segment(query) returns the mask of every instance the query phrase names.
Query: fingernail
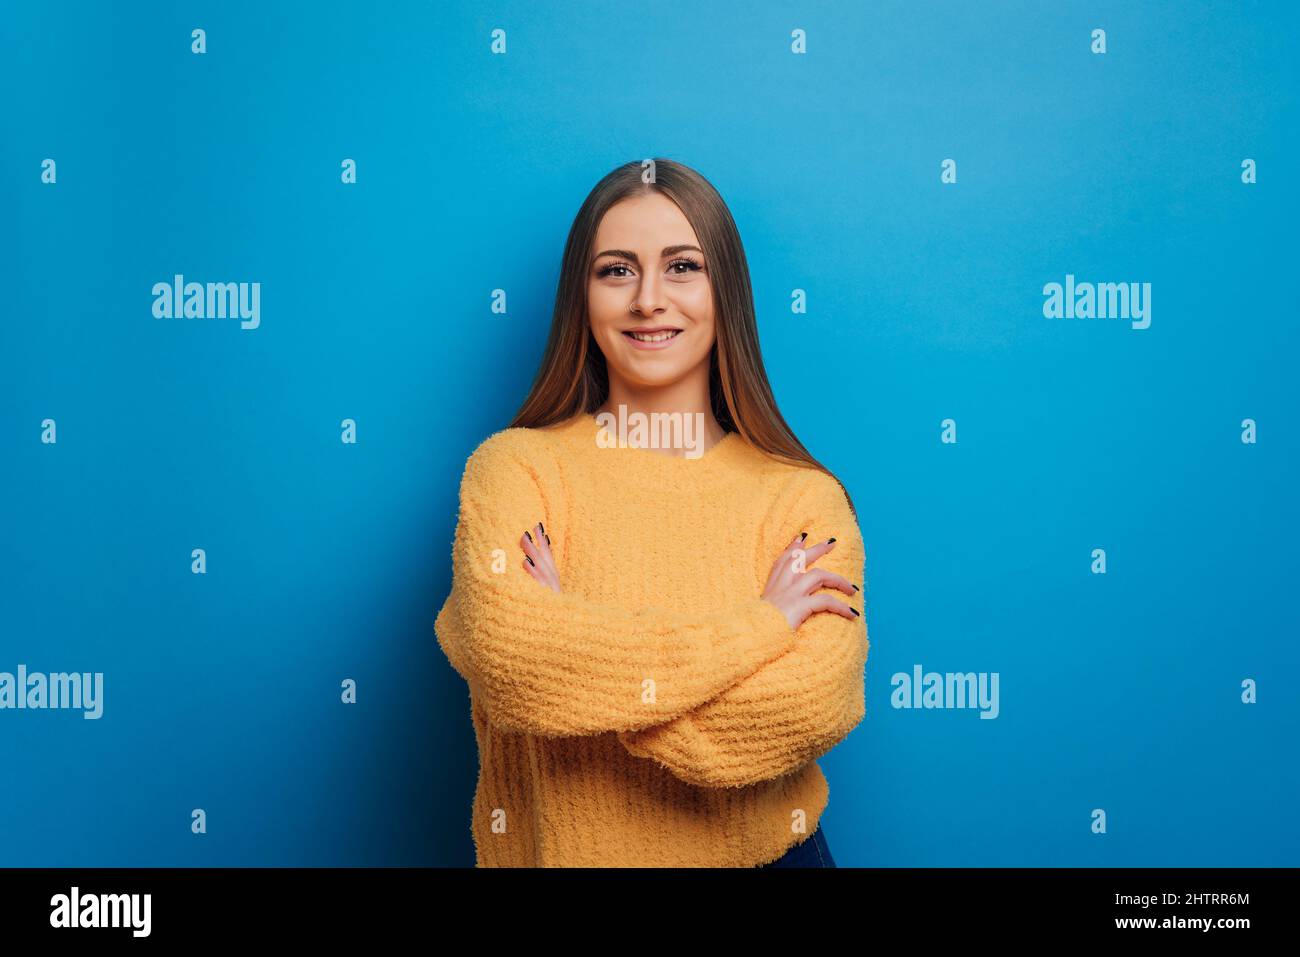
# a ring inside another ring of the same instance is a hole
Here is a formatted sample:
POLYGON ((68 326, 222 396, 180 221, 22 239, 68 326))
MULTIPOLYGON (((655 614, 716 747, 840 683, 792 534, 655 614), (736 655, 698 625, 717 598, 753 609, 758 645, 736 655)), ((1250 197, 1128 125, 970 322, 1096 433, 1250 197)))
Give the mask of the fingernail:
POLYGON ((855 616, 859 616, 860 618, 860 613, 855 609, 851 607, 850 609, 853 613, 855 616))
POLYGON ((548 545, 548 547, 551 543, 550 538, 549 540, 549 535, 544 535, 545 538, 548 545))
POLYGON ((526 531, 525 534, 529 541, 531 542, 533 541, 528 531, 526 531))
POLYGON ((529 562, 529 564, 534 566, 535 568, 535 564, 533 561, 529 556, 525 555, 525 559, 529 562))
POLYGON ((861 591, 860 587, 855 584, 853 586, 855 590, 860 592, 861 591))
POLYGON ((544 527, 542 523, 539 521, 538 526, 543 535, 545 535, 544 527))
POLYGON ((831 537, 833 538, 828 539, 827 544, 835 543, 836 539, 837 538, 831 537))
POLYGON ((808 533, 806 531, 802 533, 801 534, 801 541, 806 539, 808 533))

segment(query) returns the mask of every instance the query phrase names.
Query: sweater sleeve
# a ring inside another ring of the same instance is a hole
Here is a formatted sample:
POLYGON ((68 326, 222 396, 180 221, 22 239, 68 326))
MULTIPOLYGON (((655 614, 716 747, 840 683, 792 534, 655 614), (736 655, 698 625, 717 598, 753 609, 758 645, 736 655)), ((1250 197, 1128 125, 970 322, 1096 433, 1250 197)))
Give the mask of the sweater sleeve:
MULTIPOLYGON (((781 776, 822 755, 844 738, 865 716, 864 672, 868 649, 864 596, 822 589, 863 613, 852 621, 831 612, 817 612, 798 626, 794 647, 702 706, 658 726, 619 734, 618 739, 632 755, 657 761, 681 780, 702 787, 740 787, 781 776)), ((773 557, 801 530, 809 531, 808 541, 816 543, 835 537, 837 546, 809 567, 835 571, 865 589, 865 551, 860 531, 841 487, 825 473, 816 472, 805 493, 799 496, 787 521, 774 529, 770 541, 773 557)))
POLYGON ((521 429, 507 429, 488 439, 469 457, 461 483, 459 516, 455 534, 451 593, 434 622, 439 645, 494 723, 503 730, 547 736, 574 736, 644 728, 686 713, 793 647, 796 634, 778 608, 756 596, 710 614, 690 614, 650 607, 629 610, 591 601, 577 594, 553 591, 534 580, 521 566, 520 538, 525 530, 551 517, 563 504, 555 498, 563 486, 542 461, 530 461, 521 429))

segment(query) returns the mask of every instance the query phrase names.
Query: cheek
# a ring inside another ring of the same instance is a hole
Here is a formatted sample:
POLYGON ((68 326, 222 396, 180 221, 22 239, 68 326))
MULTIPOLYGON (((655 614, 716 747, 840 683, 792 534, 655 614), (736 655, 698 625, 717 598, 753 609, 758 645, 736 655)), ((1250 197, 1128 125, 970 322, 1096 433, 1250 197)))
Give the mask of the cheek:
POLYGON ((707 283, 695 283, 682 289, 676 298, 676 303, 679 309, 701 327, 711 327, 713 320, 713 303, 711 289, 707 283))
POLYGON ((714 338, 710 330, 699 330, 709 334, 697 336, 692 346, 688 361, 691 366, 703 361, 709 356, 714 344, 714 338))
POLYGON ((589 287, 587 306, 591 328, 597 336, 604 335, 619 322, 626 310, 608 291, 599 286, 589 287))
POLYGON ((681 311, 690 317, 698 338, 709 343, 714 339, 716 332, 714 321, 714 300, 706 289, 702 294, 693 295, 689 303, 682 300, 681 311))

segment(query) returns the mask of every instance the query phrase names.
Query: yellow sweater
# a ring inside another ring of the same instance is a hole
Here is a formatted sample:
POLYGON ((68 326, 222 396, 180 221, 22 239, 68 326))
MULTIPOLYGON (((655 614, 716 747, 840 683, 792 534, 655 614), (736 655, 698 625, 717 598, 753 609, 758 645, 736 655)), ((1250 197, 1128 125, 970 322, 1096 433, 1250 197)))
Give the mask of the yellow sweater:
POLYGON ((865 588, 863 540, 839 484, 820 470, 784 464, 760 453, 734 432, 693 460, 635 447, 601 448, 596 417, 582 414, 549 429, 508 428, 489 437, 470 455, 461 482, 451 592, 435 621, 436 637, 453 668, 467 681, 480 765, 470 824, 479 866, 754 866, 774 860, 813 831, 828 801, 829 787, 815 760, 844 738, 865 715, 864 670, 868 647, 864 608, 853 596, 826 590, 864 613, 854 620, 820 611, 793 630, 774 604, 759 598, 775 558, 804 530, 810 545, 834 537, 837 545, 811 567, 826 568, 865 588), (549 537, 563 592, 553 592, 525 572, 519 538, 540 521, 549 537))

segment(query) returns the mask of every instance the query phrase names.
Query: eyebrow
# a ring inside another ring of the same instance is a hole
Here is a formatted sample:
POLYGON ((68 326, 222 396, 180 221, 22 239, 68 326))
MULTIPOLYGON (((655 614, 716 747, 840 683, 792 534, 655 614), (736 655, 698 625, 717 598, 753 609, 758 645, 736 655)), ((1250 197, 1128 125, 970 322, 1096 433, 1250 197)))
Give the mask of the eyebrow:
MULTIPOLYGON (((639 258, 636 253, 628 250, 614 249, 607 249, 593 256, 593 262, 603 256, 611 256, 629 259, 639 264, 639 258)), ((683 251, 692 250, 702 253, 699 247, 689 244, 680 244, 666 247, 661 251, 661 257, 666 257, 683 251)))

